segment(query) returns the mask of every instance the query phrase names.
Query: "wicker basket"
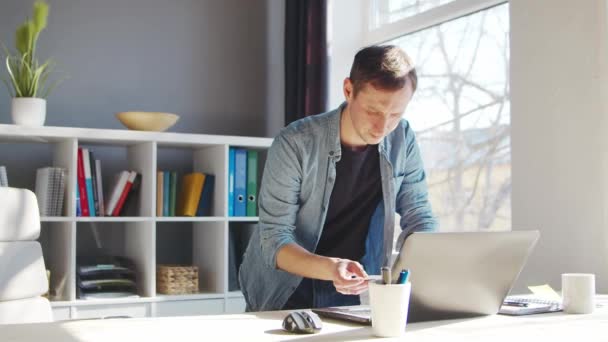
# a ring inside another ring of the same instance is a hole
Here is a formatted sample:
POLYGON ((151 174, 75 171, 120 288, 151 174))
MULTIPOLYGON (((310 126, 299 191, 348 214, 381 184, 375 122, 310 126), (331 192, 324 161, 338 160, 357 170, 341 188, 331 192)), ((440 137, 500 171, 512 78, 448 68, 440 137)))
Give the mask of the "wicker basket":
POLYGON ((156 278, 157 288, 157 292, 163 294, 193 294, 199 292, 198 275, 198 266, 164 265, 157 265, 157 273, 156 278))

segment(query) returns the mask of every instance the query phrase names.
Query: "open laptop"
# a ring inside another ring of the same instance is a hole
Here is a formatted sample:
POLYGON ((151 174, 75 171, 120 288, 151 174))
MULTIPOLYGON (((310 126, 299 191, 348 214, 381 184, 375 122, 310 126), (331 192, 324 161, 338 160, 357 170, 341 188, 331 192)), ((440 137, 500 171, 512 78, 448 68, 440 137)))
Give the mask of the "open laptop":
MULTIPOLYGON (((407 238, 392 268, 392 274, 396 275, 403 269, 409 269, 411 273, 410 279, 412 286, 408 314, 408 322, 463 318, 484 315, 496 314, 517 278, 539 237, 539 231, 516 231, 512 232, 414 233, 407 238)), ((343 319, 367 324, 371 323, 371 313, 368 306, 335 307, 312 310, 322 316, 343 319)))

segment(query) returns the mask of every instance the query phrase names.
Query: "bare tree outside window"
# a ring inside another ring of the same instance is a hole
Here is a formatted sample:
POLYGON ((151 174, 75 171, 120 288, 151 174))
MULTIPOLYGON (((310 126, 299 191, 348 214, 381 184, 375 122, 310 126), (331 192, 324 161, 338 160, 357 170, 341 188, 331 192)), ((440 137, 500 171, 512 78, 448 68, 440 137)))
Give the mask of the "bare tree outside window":
MULTIPOLYGON (((511 230, 510 94, 509 89, 509 33, 508 4, 504 4, 401 37, 390 42, 403 48, 415 61, 419 77, 419 88, 406 113, 406 117, 416 132, 426 168, 430 199, 435 213, 439 219, 441 231, 511 230)), ((400 1, 400 2, 421 4, 426 1, 400 1)))

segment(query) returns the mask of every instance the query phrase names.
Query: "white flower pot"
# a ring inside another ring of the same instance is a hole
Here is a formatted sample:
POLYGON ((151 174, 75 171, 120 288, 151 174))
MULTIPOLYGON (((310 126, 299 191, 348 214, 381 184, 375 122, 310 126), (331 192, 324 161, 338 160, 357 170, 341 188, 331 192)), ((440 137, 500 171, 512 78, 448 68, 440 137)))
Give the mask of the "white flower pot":
POLYGON ((18 125, 35 126, 40 126, 44 125, 46 114, 46 100, 41 98, 36 98, 18 97, 12 99, 11 113, 13 122, 18 125))

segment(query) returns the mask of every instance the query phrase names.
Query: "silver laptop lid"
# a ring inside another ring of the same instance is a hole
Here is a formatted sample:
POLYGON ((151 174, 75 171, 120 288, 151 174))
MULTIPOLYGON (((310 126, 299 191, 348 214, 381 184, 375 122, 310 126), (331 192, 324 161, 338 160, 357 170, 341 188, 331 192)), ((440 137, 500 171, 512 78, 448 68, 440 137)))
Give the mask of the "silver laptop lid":
POLYGON ((538 231, 517 231, 512 232, 414 233, 407 238, 391 271, 395 276, 403 269, 410 269, 412 286, 408 317, 409 322, 467 317, 497 313, 501 305, 517 278, 540 235, 538 231))

